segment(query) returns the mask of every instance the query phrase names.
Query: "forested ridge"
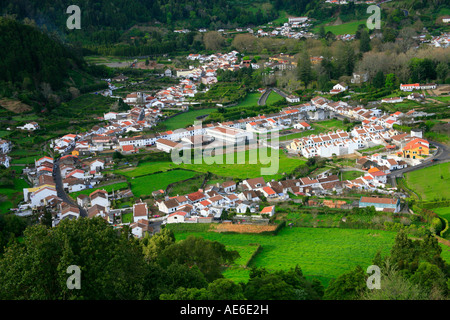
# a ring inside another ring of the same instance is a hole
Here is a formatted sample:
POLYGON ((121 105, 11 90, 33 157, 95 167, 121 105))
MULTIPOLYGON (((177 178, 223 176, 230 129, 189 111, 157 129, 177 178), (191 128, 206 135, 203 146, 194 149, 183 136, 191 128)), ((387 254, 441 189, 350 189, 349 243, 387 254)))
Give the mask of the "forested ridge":
POLYGON ((74 55, 69 49, 55 39, 51 39, 48 35, 31 26, 22 24, 10 19, 0 18, 0 46, 6 50, 0 50, 0 81, 16 83, 22 83, 24 88, 30 88, 34 85, 44 82, 49 83, 53 89, 59 89, 61 88, 70 68, 76 67, 80 68, 83 64, 82 60, 74 55))

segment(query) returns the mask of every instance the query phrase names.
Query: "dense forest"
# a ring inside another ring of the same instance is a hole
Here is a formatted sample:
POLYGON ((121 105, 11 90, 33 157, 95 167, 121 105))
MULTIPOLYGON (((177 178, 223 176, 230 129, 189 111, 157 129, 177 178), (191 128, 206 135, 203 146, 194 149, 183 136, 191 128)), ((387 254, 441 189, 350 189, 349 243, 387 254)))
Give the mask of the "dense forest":
POLYGON ((21 24, 11 19, 0 19, 0 46, 8 50, 0 50, 0 81, 16 83, 21 82, 26 89, 44 82, 51 84, 52 88, 56 90, 61 88, 64 80, 68 75, 68 70, 73 67, 81 67, 83 63, 67 48, 57 41, 50 39, 48 35, 44 34, 34 27, 21 24))
POLYGON ((88 66, 81 55, 81 51, 69 45, 61 43, 59 39, 52 37, 52 34, 44 32, 32 25, 27 25, 10 18, 0 18, 0 47, 8 49, 0 51, 0 97, 17 98, 23 102, 34 107, 36 111, 40 111, 44 105, 48 108, 52 108, 61 102, 70 100, 80 93, 96 90, 104 87, 106 83, 98 83, 96 77, 107 76, 106 68, 99 66, 88 66))
POLYGON ((104 0, 93 2, 82 0, 76 2, 65 0, 54 1, 50 0, 39 1, 35 0, 1 0, 0 5, 3 14, 17 15, 18 19, 30 18, 34 20, 40 26, 45 25, 49 30, 56 29, 63 33, 66 28, 66 21, 69 16, 66 12, 67 7, 73 4, 79 5, 81 12, 81 32, 66 32, 72 40, 83 39, 88 39, 95 42, 114 42, 118 40, 120 35, 119 31, 127 30, 136 23, 159 23, 169 27, 177 27, 206 28, 215 29, 234 23, 245 25, 251 24, 256 25, 270 21, 276 18, 276 11, 270 6, 266 10, 263 6, 259 7, 253 6, 251 2, 246 2, 218 0, 134 0, 125 1, 117 0, 104 0))

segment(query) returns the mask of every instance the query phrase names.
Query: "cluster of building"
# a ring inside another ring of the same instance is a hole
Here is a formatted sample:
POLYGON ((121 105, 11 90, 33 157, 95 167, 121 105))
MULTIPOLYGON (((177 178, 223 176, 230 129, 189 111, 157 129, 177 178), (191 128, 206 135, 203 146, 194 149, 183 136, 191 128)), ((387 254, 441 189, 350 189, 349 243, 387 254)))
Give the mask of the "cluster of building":
MULTIPOLYGON (((27 168, 22 171, 34 187, 23 189, 24 203, 23 208, 38 209, 41 207, 49 207, 54 209, 63 201, 57 195, 56 185, 54 179, 54 159, 50 157, 45 156, 37 160, 36 159, 34 168, 27 168)), ((63 189, 69 193, 91 188, 103 180, 103 176, 101 172, 106 166, 112 164, 104 162, 106 160, 97 159, 82 162, 75 156, 71 155, 67 155, 59 158, 59 167, 61 174, 63 189)))
POLYGON ((57 209, 57 206, 63 201, 57 195, 56 185, 54 179, 53 171, 54 165, 54 159, 50 157, 45 156, 35 161, 35 168, 31 169, 24 169, 23 172, 34 187, 23 189, 23 194, 25 205, 21 206, 21 209, 29 208, 33 209, 37 209, 41 207, 45 207, 57 209))
MULTIPOLYGON (((450 33, 444 33, 438 36, 433 36, 431 40, 430 41, 430 45, 435 47, 438 48, 445 48, 450 47, 450 33)), ((443 22, 448 23, 450 22, 450 17, 446 17, 448 18, 443 18, 443 22)))
MULTIPOLYGON (((189 194, 173 196, 174 197, 165 196, 163 190, 154 191, 153 195, 156 199, 155 206, 161 215, 167 215, 166 223, 210 223, 221 219, 223 213, 235 213, 234 219, 240 220, 249 216, 253 218, 267 218, 274 215, 276 204, 281 201, 286 201, 292 196, 310 196, 317 195, 321 196, 342 193, 344 189, 351 189, 370 190, 386 184, 386 174, 373 167, 366 173, 365 177, 352 180, 339 181, 338 176, 322 174, 314 178, 307 177, 296 179, 290 179, 278 181, 273 180, 266 182, 263 177, 244 180, 238 185, 233 181, 209 185, 205 188, 189 194), (272 205, 261 208, 261 199, 267 200, 272 205)), ((381 200, 368 201, 361 199, 358 207, 365 207, 369 203, 381 203, 374 205, 377 210, 383 210, 385 204, 390 203, 388 211, 397 212, 400 208, 398 199, 386 199, 381 200)), ((321 205, 348 209, 352 206, 342 202, 329 201, 331 203, 325 203, 321 205)))
POLYGON ((282 27, 267 27, 264 29, 260 28, 255 33, 251 28, 248 32, 252 34, 257 37, 283 37, 295 39, 306 38, 310 38, 315 37, 313 33, 307 31, 311 26, 308 17, 288 17, 288 23, 284 23, 282 27))
POLYGON ((22 126, 18 126, 17 129, 25 130, 30 131, 34 131, 39 129, 40 127, 38 123, 33 121, 33 122, 26 123, 26 124, 22 126))

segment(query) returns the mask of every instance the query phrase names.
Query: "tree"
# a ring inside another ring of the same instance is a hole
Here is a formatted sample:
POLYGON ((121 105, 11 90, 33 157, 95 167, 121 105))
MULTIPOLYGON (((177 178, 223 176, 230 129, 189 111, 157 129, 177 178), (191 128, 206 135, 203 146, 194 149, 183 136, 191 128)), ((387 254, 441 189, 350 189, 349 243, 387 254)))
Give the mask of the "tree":
POLYGON ((382 272, 381 277, 380 289, 368 290, 363 291, 360 295, 360 300, 429 300, 428 296, 420 286, 409 281, 399 272, 394 267, 389 267, 384 271, 382 272))
POLYGON ((137 299, 143 295, 143 282, 146 272, 145 265, 141 250, 133 237, 113 229, 101 218, 64 220, 55 228, 49 229, 42 225, 31 226, 25 231, 24 244, 15 244, 7 248, 3 256, 0 260, 0 299, 137 299), (70 275, 66 271, 70 265, 78 266, 81 271, 81 290, 69 290, 66 283, 70 275))
POLYGON ((299 80, 303 82, 307 89, 308 85, 312 79, 312 77, 311 62, 308 54, 306 50, 303 50, 297 64, 298 76, 299 80))
POLYGON ((418 285, 422 288, 429 294, 431 293, 432 289, 437 289, 445 295, 448 289, 446 285, 446 278, 444 274, 437 266, 427 262, 421 262, 419 267, 414 274, 410 278, 411 282, 418 285))
POLYGON ((441 62, 436 66, 436 70, 437 78, 443 81, 446 79, 449 72, 449 70, 448 63, 442 62, 441 62))
POLYGON ((285 282, 279 275, 273 274, 269 274, 261 276, 250 279, 245 288, 245 297, 250 300, 295 300, 295 291, 293 287, 285 282))
POLYGON ((245 297, 250 300, 316 300, 321 298, 323 293, 323 287, 320 282, 314 281, 311 282, 304 277, 300 267, 297 266, 288 270, 281 270, 271 273, 269 273, 265 268, 253 268, 250 272, 250 278, 244 290, 245 297))
POLYGON ((256 42, 256 38, 250 34, 246 33, 247 34, 240 34, 236 35, 231 43, 232 47, 239 51, 244 53, 253 52, 257 50, 256 42))
POLYGON ((213 51, 219 50, 225 45, 225 41, 221 34, 218 32, 214 31, 210 31, 210 32, 205 33, 203 40, 206 49, 209 50, 215 50, 213 51))
POLYGON ((240 285, 236 284, 231 280, 227 279, 217 279, 208 285, 208 295, 210 300, 244 300, 245 298, 242 287, 240 285))
POLYGON ((324 299, 333 300, 351 300, 359 298, 360 294, 366 289, 366 275, 363 269, 359 265, 352 270, 339 276, 338 278, 331 280, 331 281, 325 291, 324 295, 324 299))
POLYGON ((388 88, 392 89, 393 88, 396 86, 397 80, 395 74, 391 73, 390 73, 386 75, 385 83, 385 87, 388 88))
POLYGON ((372 83, 375 88, 379 89, 384 87, 385 83, 384 75, 382 71, 378 71, 374 78, 373 79, 372 83))
POLYGON ((351 47, 349 43, 346 43, 340 42, 337 47, 336 60, 337 75, 335 76, 339 77, 343 75, 348 75, 348 76, 352 75, 353 69, 354 69, 355 57, 353 48, 351 47))
POLYGON ((165 228, 151 237, 148 233, 143 239, 142 244, 144 257, 148 260, 156 260, 161 253, 162 253, 164 249, 175 243, 175 237, 173 233, 170 229, 165 228))
POLYGON ((165 248, 161 253, 158 258, 159 263, 163 266, 167 266, 173 263, 184 264, 190 267, 197 266, 209 282, 223 277, 221 271, 222 265, 226 263, 232 263, 240 254, 236 251, 228 251, 224 245, 216 241, 212 241, 190 235, 184 240, 175 243, 165 248))
POLYGON ((52 216, 51 212, 47 209, 44 209, 44 212, 41 217, 41 224, 50 228, 52 227, 52 216))
POLYGON ((176 289, 177 290, 173 293, 167 293, 163 294, 158 298, 161 300, 208 300, 209 296, 209 291, 205 288, 198 289, 196 288, 187 288, 181 287, 176 289))
POLYGON ((319 39, 321 39, 325 38, 326 34, 326 32, 324 26, 325 25, 321 25, 319 29, 319 39))
POLYGON ((363 29, 360 34, 360 51, 364 53, 370 51, 371 49, 370 42, 370 38, 369 34, 366 29, 363 29))

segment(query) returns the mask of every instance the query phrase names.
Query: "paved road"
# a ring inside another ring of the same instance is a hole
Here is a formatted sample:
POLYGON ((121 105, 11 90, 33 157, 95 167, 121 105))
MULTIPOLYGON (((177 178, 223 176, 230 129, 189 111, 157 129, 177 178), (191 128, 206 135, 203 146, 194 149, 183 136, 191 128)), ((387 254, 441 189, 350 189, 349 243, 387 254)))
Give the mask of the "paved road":
POLYGON ((272 88, 268 88, 261 96, 258 101, 258 105, 260 106, 264 106, 266 103, 266 101, 268 97, 272 90, 272 88))
POLYGON ((83 218, 88 216, 86 210, 82 207, 77 204, 73 199, 68 196, 63 187, 62 178, 59 163, 59 159, 58 159, 54 161, 53 174, 54 179, 56 186, 57 196, 63 200, 64 202, 69 203, 73 205, 78 207, 80 210, 80 214, 83 218))

